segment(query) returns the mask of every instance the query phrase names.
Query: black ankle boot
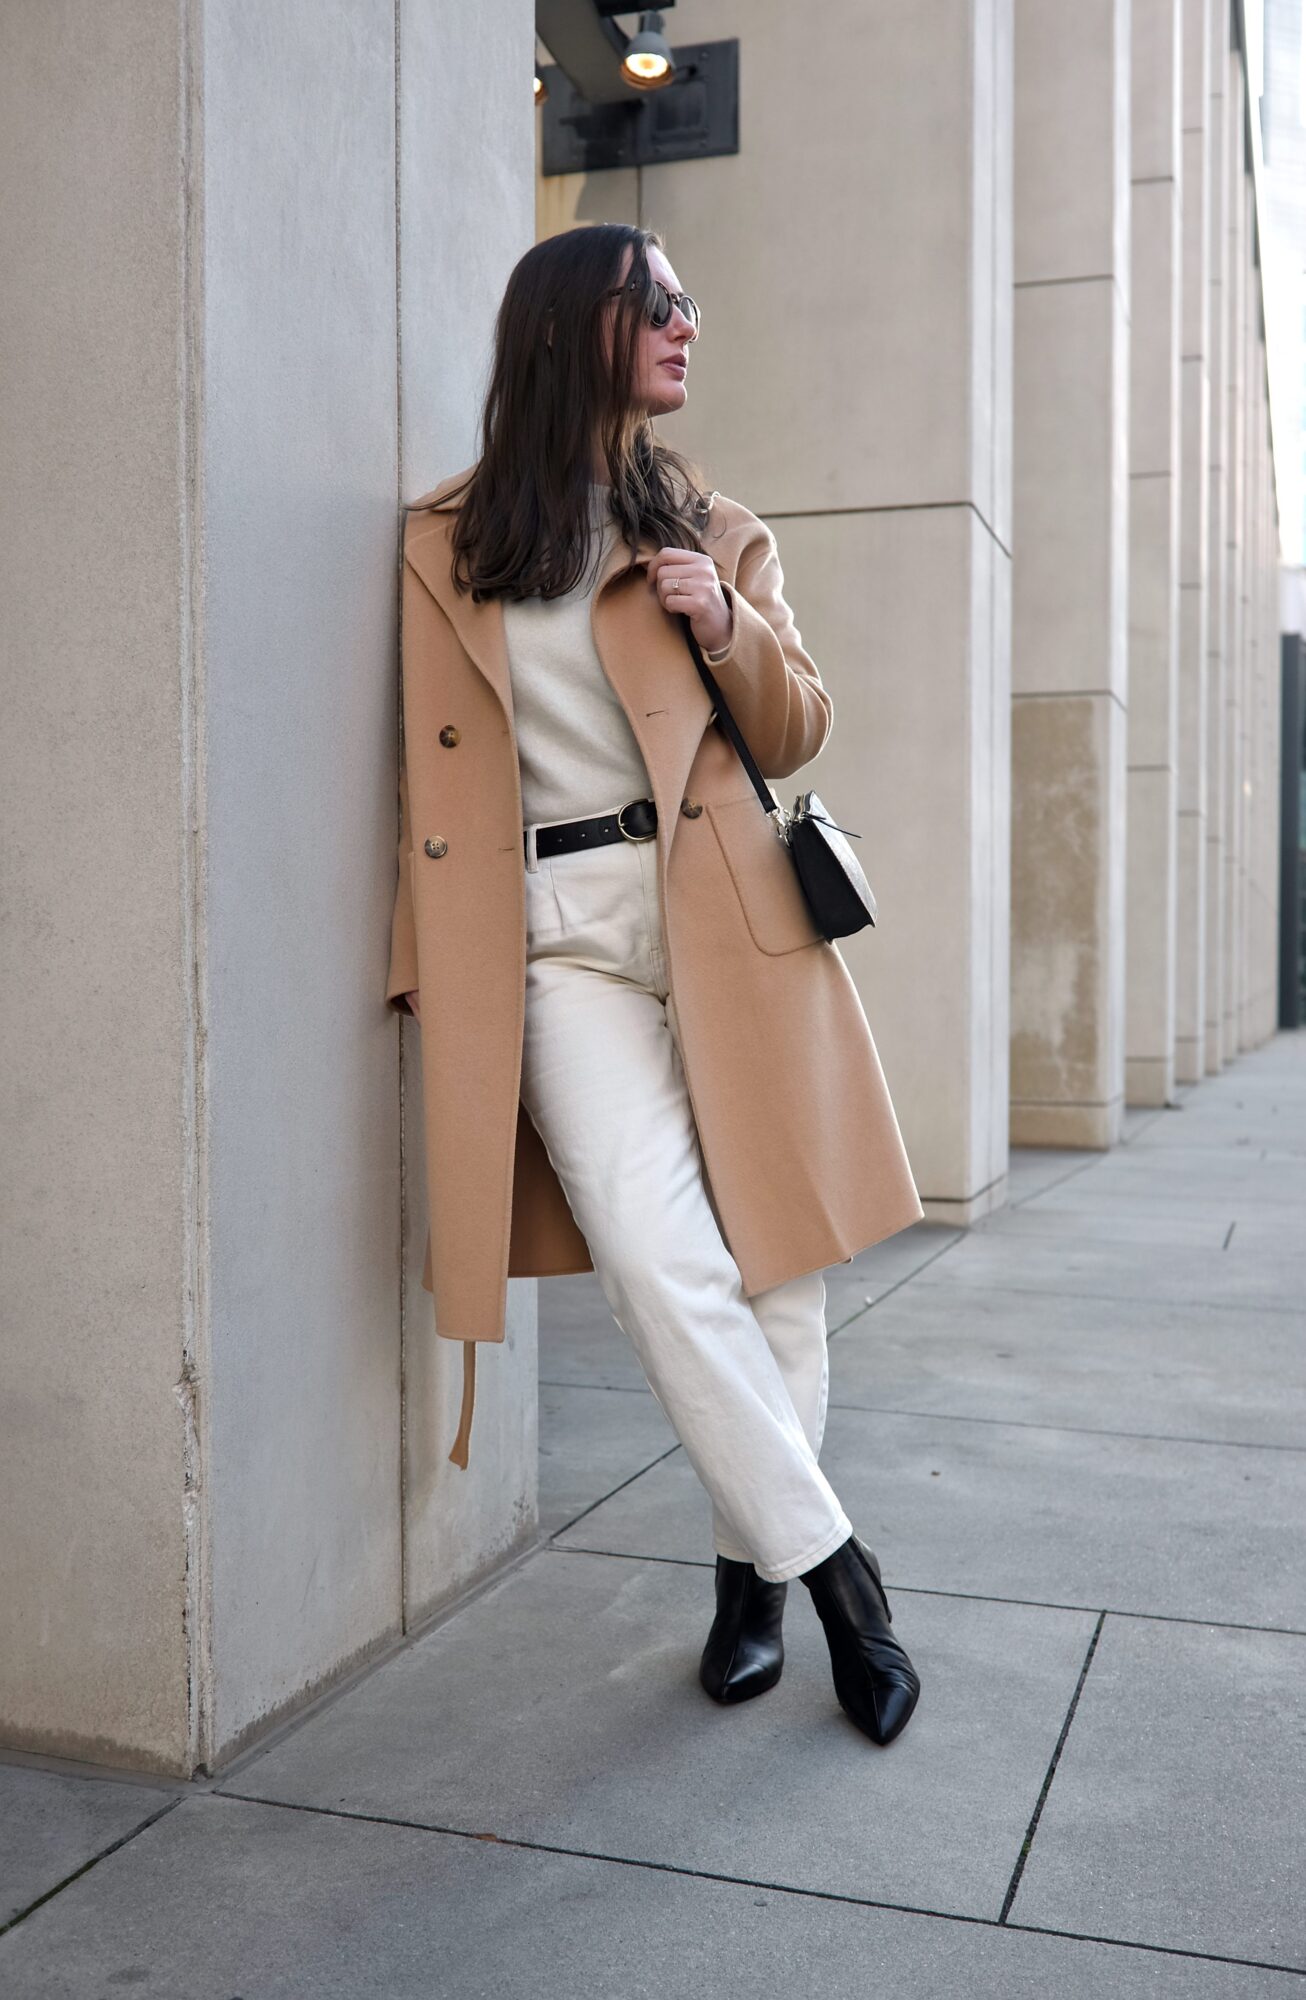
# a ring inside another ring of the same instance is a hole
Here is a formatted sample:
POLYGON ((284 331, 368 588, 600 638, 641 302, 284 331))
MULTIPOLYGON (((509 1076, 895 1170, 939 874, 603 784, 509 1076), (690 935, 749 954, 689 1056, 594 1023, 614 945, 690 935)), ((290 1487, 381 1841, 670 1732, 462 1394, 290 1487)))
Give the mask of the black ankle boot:
POLYGON ((851 1720, 878 1744, 887 1744, 905 1728, 919 1697, 920 1682, 909 1658, 889 1629, 892 1617, 876 1557, 853 1536, 803 1576, 825 1631, 838 1701, 851 1720))
POLYGON ((725 1704, 745 1700, 771 1689, 780 1677, 783 1663, 782 1618, 788 1584, 762 1579, 751 1564, 716 1554, 716 1612, 701 1658, 699 1675, 702 1686, 716 1700, 725 1704))

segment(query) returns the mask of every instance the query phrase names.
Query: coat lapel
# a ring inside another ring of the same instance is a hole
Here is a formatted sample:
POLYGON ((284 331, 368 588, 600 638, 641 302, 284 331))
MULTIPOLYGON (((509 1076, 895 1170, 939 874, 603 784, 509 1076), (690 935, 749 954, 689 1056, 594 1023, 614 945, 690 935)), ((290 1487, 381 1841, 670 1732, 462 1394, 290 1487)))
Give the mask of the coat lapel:
MULTIPOLYGON (((617 541, 604 556, 591 606, 593 634, 600 661, 624 709, 643 754, 662 823, 673 826, 691 766, 713 709, 681 629, 682 621, 663 612, 647 587, 647 566, 658 545, 646 533, 640 539, 631 572, 624 575, 630 554, 624 541, 617 541)), ((450 510, 435 503, 425 518, 413 518, 405 534, 405 556, 447 617, 460 643, 499 699, 511 730, 514 726, 512 692, 502 602, 497 596, 475 603, 470 592, 458 592, 451 575, 447 536, 450 510)))
POLYGON ((512 723, 512 694, 501 601, 493 597, 476 604, 470 592, 458 592, 450 571, 447 540, 448 510, 434 509, 429 520, 410 523, 405 536, 405 556, 446 615, 461 645, 491 686, 512 723))

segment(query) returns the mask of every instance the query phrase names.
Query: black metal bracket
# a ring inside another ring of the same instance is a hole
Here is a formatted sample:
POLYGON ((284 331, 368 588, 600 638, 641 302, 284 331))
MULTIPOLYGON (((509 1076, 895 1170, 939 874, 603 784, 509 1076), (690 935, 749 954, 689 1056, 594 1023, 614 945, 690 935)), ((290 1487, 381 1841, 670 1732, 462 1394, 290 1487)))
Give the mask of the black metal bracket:
POLYGON ((539 68, 548 93, 542 107, 542 174, 548 176, 733 154, 739 152, 739 41, 733 39, 710 43, 694 43, 672 48, 676 80, 655 91, 637 91, 625 85, 626 97, 600 104, 587 103, 556 64, 539 68))

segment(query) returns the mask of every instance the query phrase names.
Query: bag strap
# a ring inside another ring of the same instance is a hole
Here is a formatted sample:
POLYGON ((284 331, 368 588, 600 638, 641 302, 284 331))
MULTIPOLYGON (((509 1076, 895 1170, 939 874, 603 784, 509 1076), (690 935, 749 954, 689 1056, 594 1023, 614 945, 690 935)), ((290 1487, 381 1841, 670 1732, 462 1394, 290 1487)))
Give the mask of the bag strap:
POLYGON ((717 708, 718 717, 749 775, 763 807, 770 816, 781 811, 739 729, 718 684, 709 669, 690 625, 688 613, 679 612, 672 614, 681 620, 685 637, 699 673, 717 708))
MULTIPOLYGON (((778 815, 778 825, 783 829, 793 818, 774 798, 739 729, 715 679, 711 674, 689 623, 689 613, 676 613, 683 621, 685 636, 699 672, 716 704, 719 716, 751 779, 765 810, 771 815, 778 815)), ((824 814, 808 814, 807 818, 832 827, 836 831, 859 838, 860 834, 838 826, 824 814)))

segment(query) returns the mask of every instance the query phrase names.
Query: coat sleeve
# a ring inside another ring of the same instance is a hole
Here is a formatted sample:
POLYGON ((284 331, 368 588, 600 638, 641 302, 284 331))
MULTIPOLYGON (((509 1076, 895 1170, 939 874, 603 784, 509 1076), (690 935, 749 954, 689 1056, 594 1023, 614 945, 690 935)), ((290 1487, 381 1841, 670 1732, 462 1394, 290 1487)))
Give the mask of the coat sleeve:
POLYGON ((720 580, 732 614, 732 633, 725 648, 704 655, 765 778, 783 778, 817 755, 827 740, 833 721, 833 701, 803 643, 792 612, 783 595, 783 575, 775 537, 768 525, 755 517, 753 531, 740 556, 735 581, 720 580))
POLYGON ((405 995, 419 988, 415 925, 412 901, 410 857, 412 841, 405 762, 401 756, 399 776, 400 826, 398 850, 398 878, 392 915, 390 956, 385 998, 393 1011, 412 1014, 405 995))

